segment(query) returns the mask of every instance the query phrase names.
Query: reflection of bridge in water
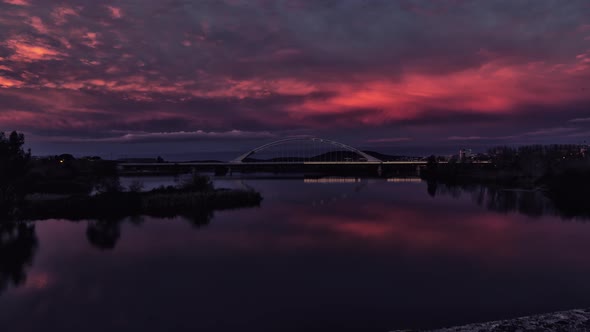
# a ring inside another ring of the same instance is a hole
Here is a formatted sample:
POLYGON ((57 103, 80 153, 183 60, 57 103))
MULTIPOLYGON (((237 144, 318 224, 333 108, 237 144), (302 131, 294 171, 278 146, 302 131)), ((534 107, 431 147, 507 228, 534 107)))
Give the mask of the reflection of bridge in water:
POLYGON ((405 160, 383 161, 375 156, 345 144, 330 140, 314 137, 290 137, 265 144, 249 151, 227 162, 184 162, 172 163, 168 162, 160 163, 122 163, 118 166, 125 172, 141 172, 146 173, 196 171, 214 171, 220 175, 236 171, 243 172, 269 171, 273 172, 306 171, 314 172, 335 173, 341 172, 348 173, 362 172, 380 176, 384 169, 402 169, 415 172, 416 168, 427 163, 425 160, 405 160))

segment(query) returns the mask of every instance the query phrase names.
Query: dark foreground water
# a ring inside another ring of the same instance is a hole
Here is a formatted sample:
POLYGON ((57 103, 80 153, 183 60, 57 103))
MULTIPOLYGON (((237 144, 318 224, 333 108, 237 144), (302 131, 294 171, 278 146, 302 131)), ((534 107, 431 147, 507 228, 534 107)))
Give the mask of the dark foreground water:
POLYGON ((562 218, 540 194, 521 192, 494 192, 479 187, 466 190, 427 187, 426 183, 347 179, 339 183, 318 183, 314 180, 252 180, 218 181, 217 186, 256 188, 265 198, 261 208, 217 212, 201 220, 138 218, 109 223, 97 221, 71 222, 64 220, 38 221, 30 231, 3 230, 0 241, 0 328, 4 331, 387 331, 405 328, 429 328, 514 317, 528 314, 590 306, 590 222, 562 218))

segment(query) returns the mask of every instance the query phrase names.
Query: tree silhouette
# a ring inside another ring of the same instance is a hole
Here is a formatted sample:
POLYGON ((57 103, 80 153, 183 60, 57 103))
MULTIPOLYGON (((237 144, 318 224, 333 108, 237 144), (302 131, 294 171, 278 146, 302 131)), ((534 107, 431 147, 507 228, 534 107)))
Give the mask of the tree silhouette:
POLYGON ((31 265, 38 245, 38 240, 36 234, 34 225, 23 223, 14 223, 4 222, 0 224, 0 294, 11 284, 18 286, 25 282, 26 278, 25 268, 31 265))
POLYGON ((428 194, 432 197, 435 197, 437 192, 437 189, 438 185, 436 181, 427 181, 427 190, 428 194))
POLYGON ((109 250, 114 249, 121 235, 120 226, 120 220, 97 220, 99 221, 90 222, 87 227, 86 234, 88 240, 93 246, 102 250, 109 250))
POLYGON ((187 214, 184 214, 183 217, 187 219, 190 223, 190 224, 196 228, 201 228, 208 225, 213 217, 214 214, 212 210, 206 209, 204 210, 196 210, 191 213, 187 214))
POLYGON ((25 142, 25 138, 24 134, 13 131, 7 138, 4 132, 0 132, 0 172, 0 179, 6 180, 14 177, 15 176, 22 176, 26 170, 25 167, 30 159, 30 151, 25 152, 23 148, 25 142))
POLYGON ((427 159, 427 167, 429 170, 433 170, 437 168, 438 164, 435 156, 434 155, 430 155, 427 159))
POLYGON ((25 142, 25 138, 22 133, 12 132, 7 138, 4 132, 0 132, 0 221, 11 219, 15 212, 16 208, 26 189, 24 176, 27 171, 27 167, 30 160, 30 151, 25 152, 23 146, 25 142))

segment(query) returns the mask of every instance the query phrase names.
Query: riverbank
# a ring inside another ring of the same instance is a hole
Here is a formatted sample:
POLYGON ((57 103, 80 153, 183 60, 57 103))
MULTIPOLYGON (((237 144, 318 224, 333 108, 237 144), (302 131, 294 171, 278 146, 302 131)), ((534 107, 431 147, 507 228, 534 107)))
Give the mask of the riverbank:
POLYGON ((566 181, 569 188, 583 187, 590 183, 590 160, 567 160, 549 165, 538 165, 534 162, 534 166, 515 164, 506 165, 495 163, 442 163, 430 162, 420 172, 420 176, 425 180, 456 184, 472 184, 495 185, 514 188, 530 189, 544 187, 551 189, 556 188, 566 181))
POLYGON ((420 173, 421 178, 428 181, 435 181, 447 184, 475 184, 500 186, 509 188, 532 189, 539 186, 539 179, 542 177, 528 174, 517 169, 503 168, 499 168, 492 164, 480 164, 460 163, 458 164, 430 164, 424 169, 420 173))
MULTIPOLYGON (((513 319, 479 323, 433 330, 428 330, 431 332, 491 332, 536 331, 557 332, 566 331, 570 332, 585 331, 590 331, 590 309, 577 309, 575 310, 563 311, 545 314, 522 317, 513 319)), ((407 330, 399 330, 391 332, 411 332, 407 330)))
POLYGON ((571 163, 566 166, 558 167, 535 174, 514 168, 500 168, 495 165, 460 164, 450 165, 431 164, 421 172, 420 177, 428 183, 429 194, 434 195, 437 187, 444 186, 451 188, 455 187, 464 188, 476 186, 485 186, 496 191, 517 190, 526 190, 540 192, 549 199, 562 216, 569 218, 576 217, 590 217, 590 166, 585 161, 575 164, 571 163))

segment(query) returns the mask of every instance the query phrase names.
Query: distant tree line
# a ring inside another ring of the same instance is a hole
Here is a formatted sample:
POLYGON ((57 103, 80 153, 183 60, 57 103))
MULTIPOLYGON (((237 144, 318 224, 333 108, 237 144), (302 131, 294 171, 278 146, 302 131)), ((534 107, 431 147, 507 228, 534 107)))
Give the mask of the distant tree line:
POLYGON ((549 175, 572 164, 586 159, 587 155, 584 152, 584 146, 573 144, 553 144, 551 145, 529 145, 517 147, 499 146, 489 149, 488 152, 492 162, 499 168, 504 169, 517 169, 530 176, 538 176, 549 175))
MULTIPOLYGON (((553 144, 551 145, 530 145, 518 147, 500 146, 489 149, 488 154, 490 163, 454 163, 440 164, 434 156, 428 157, 426 166, 421 172, 421 177, 428 181, 427 189, 429 194, 433 196, 439 192, 440 185, 451 186, 485 185, 501 188, 517 188, 534 189, 543 193, 560 213, 567 217, 584 216, 590 216, 590 160, 587 146, 574 144, 553 144)), ((523 207, 530 207, 530 196, 523 195, 518 198, 519 205, 523 207)), ((505 198, 510 195, 501 195, 505 198)))
POLYGON ((69 154, 43 158, 32 158, 30 149, 25 150, 25 134, 14 131, 7 135, 0 131, 0 221, 9 220, 23 208, 23 203, 26 196, 33 193, 48 194, 87 195, 100 183, 112 178, 117 178, 116 162, 104 161, 97 157, 93 157, 78 159, 69 154))

